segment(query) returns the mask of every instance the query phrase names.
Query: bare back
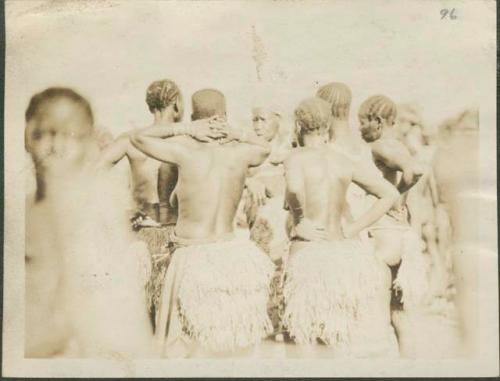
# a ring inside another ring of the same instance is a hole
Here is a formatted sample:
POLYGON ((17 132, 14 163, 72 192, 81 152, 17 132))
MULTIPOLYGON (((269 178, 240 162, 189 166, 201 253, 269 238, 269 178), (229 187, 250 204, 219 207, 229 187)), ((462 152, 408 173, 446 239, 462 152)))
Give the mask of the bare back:
POLYGON ((137 202, 157 203, 159 201, 158 196, 158 171, 160 166, 160 162, 148 157, 130 144, 127 150, 127 156, 130 166, 132 178, 132 183, 134 198, 137 202))
POLYGON ((242 144, 230 143, 222 145, 215 143, 199 143, 188 137, 176 137, 169 140, 176 143, 185 145, 191 149, 190 159, 179 164, 179 174, 176 192, 178 199, 178 216, 176 231, 179 236, 187 238, 201 238, 218 237, 233 232, 233 222, 243 190, 246 174, 249 166, 249 162, 242 153, 241 148, 242 144))
POLYGON ((336 152, 329 147, 325 147, 320 149, 301 148, 292 153, 291 164, 298 167, 304 183, 304 217, 312 221, 318 226, 324 227, 327 231, 331 239, 342 239, 341 220, 346 204, 346 195, 348 186, 351 182, 353 169, 352 164, 345 156, 336 152))

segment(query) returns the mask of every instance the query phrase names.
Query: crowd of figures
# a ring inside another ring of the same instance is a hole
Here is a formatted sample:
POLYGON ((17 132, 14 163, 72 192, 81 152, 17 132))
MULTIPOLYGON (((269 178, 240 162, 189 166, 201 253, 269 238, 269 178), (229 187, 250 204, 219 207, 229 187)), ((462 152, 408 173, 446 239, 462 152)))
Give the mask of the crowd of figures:
POLYGON ((26 314, 25 353, 27 357, 98 357, 102 356, 167 357, 265 356, 259 348, 271 345, 282 347, 288 357, 426 357, 449 357, 458 354, 461 329, 454 300, 453 255, 453 219, 435 170, 436 150, 453 135, 478 128, 478 114, 469 111, 430 134, 416 109, 409 105, 397 105, 384 94, 366 98, 357 112, 359 128, 349 125, 352 95, 349 86, 335 81, 319 88, 316 95, 299 103, 293 113, 294 127, 285 125, 281 114, 260 104, 251 111, 253 128, 239 128, 227 121, 225 96, 215 89, 203 89, 193 93, 191 122, 183 121, 183 100, 180 90, 172 80, 154 81, 147 90, 146 103, 155 120, 151 126, 126 132, 115 139, 108 132, 95 129, 91 107, 87 100, 69 88, 49 88, 33 96, 26 111, 26 149, 33 159, 37 191, 26 200, 26 314), (125 186, 113 168, 122 160, 129 161, 130 185, 125 186))

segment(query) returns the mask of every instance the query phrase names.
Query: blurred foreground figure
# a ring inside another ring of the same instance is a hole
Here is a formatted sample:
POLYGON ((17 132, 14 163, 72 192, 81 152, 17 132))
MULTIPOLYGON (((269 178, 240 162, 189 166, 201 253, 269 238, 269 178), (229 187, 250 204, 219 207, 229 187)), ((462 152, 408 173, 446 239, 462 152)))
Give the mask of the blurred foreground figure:
POLYGON ((296 123, 296 139, 299 147, 292 151, 285 162, 286 186, 286 197, 292 219, 290 255, 286 266, 284 291, 285 303, 284 323, 296 343, 299 357, 311 356, 386 357, 398 356, 397 340, 390 319, 390 273, 386 266, 373 255, 371 248, 355 238, 360 232, 375 222, 387 212, 399 197, 397 190, 379 174, 376 168, 361 165, 330 144, 330 105, 322 99, 313 98, 302 101, 295 111, 296 123), (347 188, 352 181, 377 198, 376 203, 358 219, 343 227, 340 220, 346 207, 347 188))
POLYGON ((32 97, 26 113, 26 149, 31 154, 36 170, 36 195, 26 200, 26 312, 25 357, 71 356, 76 357, 104 357, 123 356, 138 357, 150 355, 152 334, 147 316, 143 286, 148 270, 148 256, 146 246, 132 242, 125 211, 128 206, 128 198, 110 177, 96 171, 96 162, 100 149, 94 133, 92 112, 88 102, 72 90, 64 88, 50 88, 32 97))
POLYGON ((449 254, 452 259, 456 282, 457 294, 456 300, 460 314, 464 338, 464 354, 477 354, 479 297, 478 288, 478 263, 482 254, 477 228, 479 207, 481 201, 479 187, 479 114, 477 110, 466 110, 456 118, 447 121, 440 127, 439 136, 439 147, 437 151, 434 166, 441 202, 446 205, 450 220, 452 232, 452 243, 449 249, 449 254))
MULTIPOLYGON (((172 260, 167 270, 160 302, 155 337, 159 352, 166 357, 199 357, 236 356, 250 352, 270 333, 272 327, 267 312, 269 286, 274 270, 273 262, 248 239, 238 239, 234 233, 234 219, 241 197, 248 168, 260 165, 270 153, 269 143, 251 132, 244 133, 227 128, 220 132, 220 137, 207 142, 201 142, 186 136, 161 139, 138 134, 131 137, 132 143, 148 156, 176 166, 178 170, 178 181, 175 192, 178 202, 178 219, 171 241, 172 260)), ((216 90, 206 89, 193 93, 193 120, 217 117, 222 119, 226 118, 225 101, 223 94, 216 90)))

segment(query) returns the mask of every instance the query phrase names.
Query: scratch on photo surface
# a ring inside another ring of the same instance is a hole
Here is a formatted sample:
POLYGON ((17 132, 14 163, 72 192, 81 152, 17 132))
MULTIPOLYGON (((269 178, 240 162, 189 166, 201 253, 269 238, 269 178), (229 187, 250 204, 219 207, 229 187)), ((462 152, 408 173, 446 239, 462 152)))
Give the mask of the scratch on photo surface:
POLYGON ((262 81, 262 67, 265 60, 267 56, 263 42, 259 35, 256 32, 254 24, 252 27, 253 52, 252 58, 254 59, 256 66, 256 72, 258 81, 262 81))

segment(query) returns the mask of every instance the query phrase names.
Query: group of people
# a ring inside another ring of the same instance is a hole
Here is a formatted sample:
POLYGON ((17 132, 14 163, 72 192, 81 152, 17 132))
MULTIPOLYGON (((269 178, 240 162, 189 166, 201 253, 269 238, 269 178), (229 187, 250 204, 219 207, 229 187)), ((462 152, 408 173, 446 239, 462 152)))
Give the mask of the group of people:
POLYGON ((147 89, 146 102, 154 118, 151 126, 126 132, 115 139, 95 129, 91 107, 85 98, 68 88, 49 88, 33 96, 26 111, 26 149, 33 159, 36 177, 36 193, 27 199, 26 238, 26 318, 25 349, 27 357, 73 356, 87 357, 120 355, 138 357, 226 357, 254 355, 264 340, 288 347, 299 356, 395 357, 415 352, 414 332, 397 317, 430 310, 437 300, 445 301, 438 308, 449 308, 453 290, 448 252, 450 224, 446 209, 441 205, 423 128, 407 108, 406 113, 384 94, 366 98, 358 110, 359 130, 349 126, 352 97, 350 87, 337 81, 324 85, 312 96, 299 103, 294 111, 294 126, 285 135, 280 112, 258 105, 252 111, 252 128, 238 128, 228 121, 224 94, 214 89, 203 89, 193 93, 191 122, 183 121, 184 104, 180 89, 172 80, 154 81, 147 89), (128 189, 118 180, 113 166, 127 158, 132 179, 128 189))

